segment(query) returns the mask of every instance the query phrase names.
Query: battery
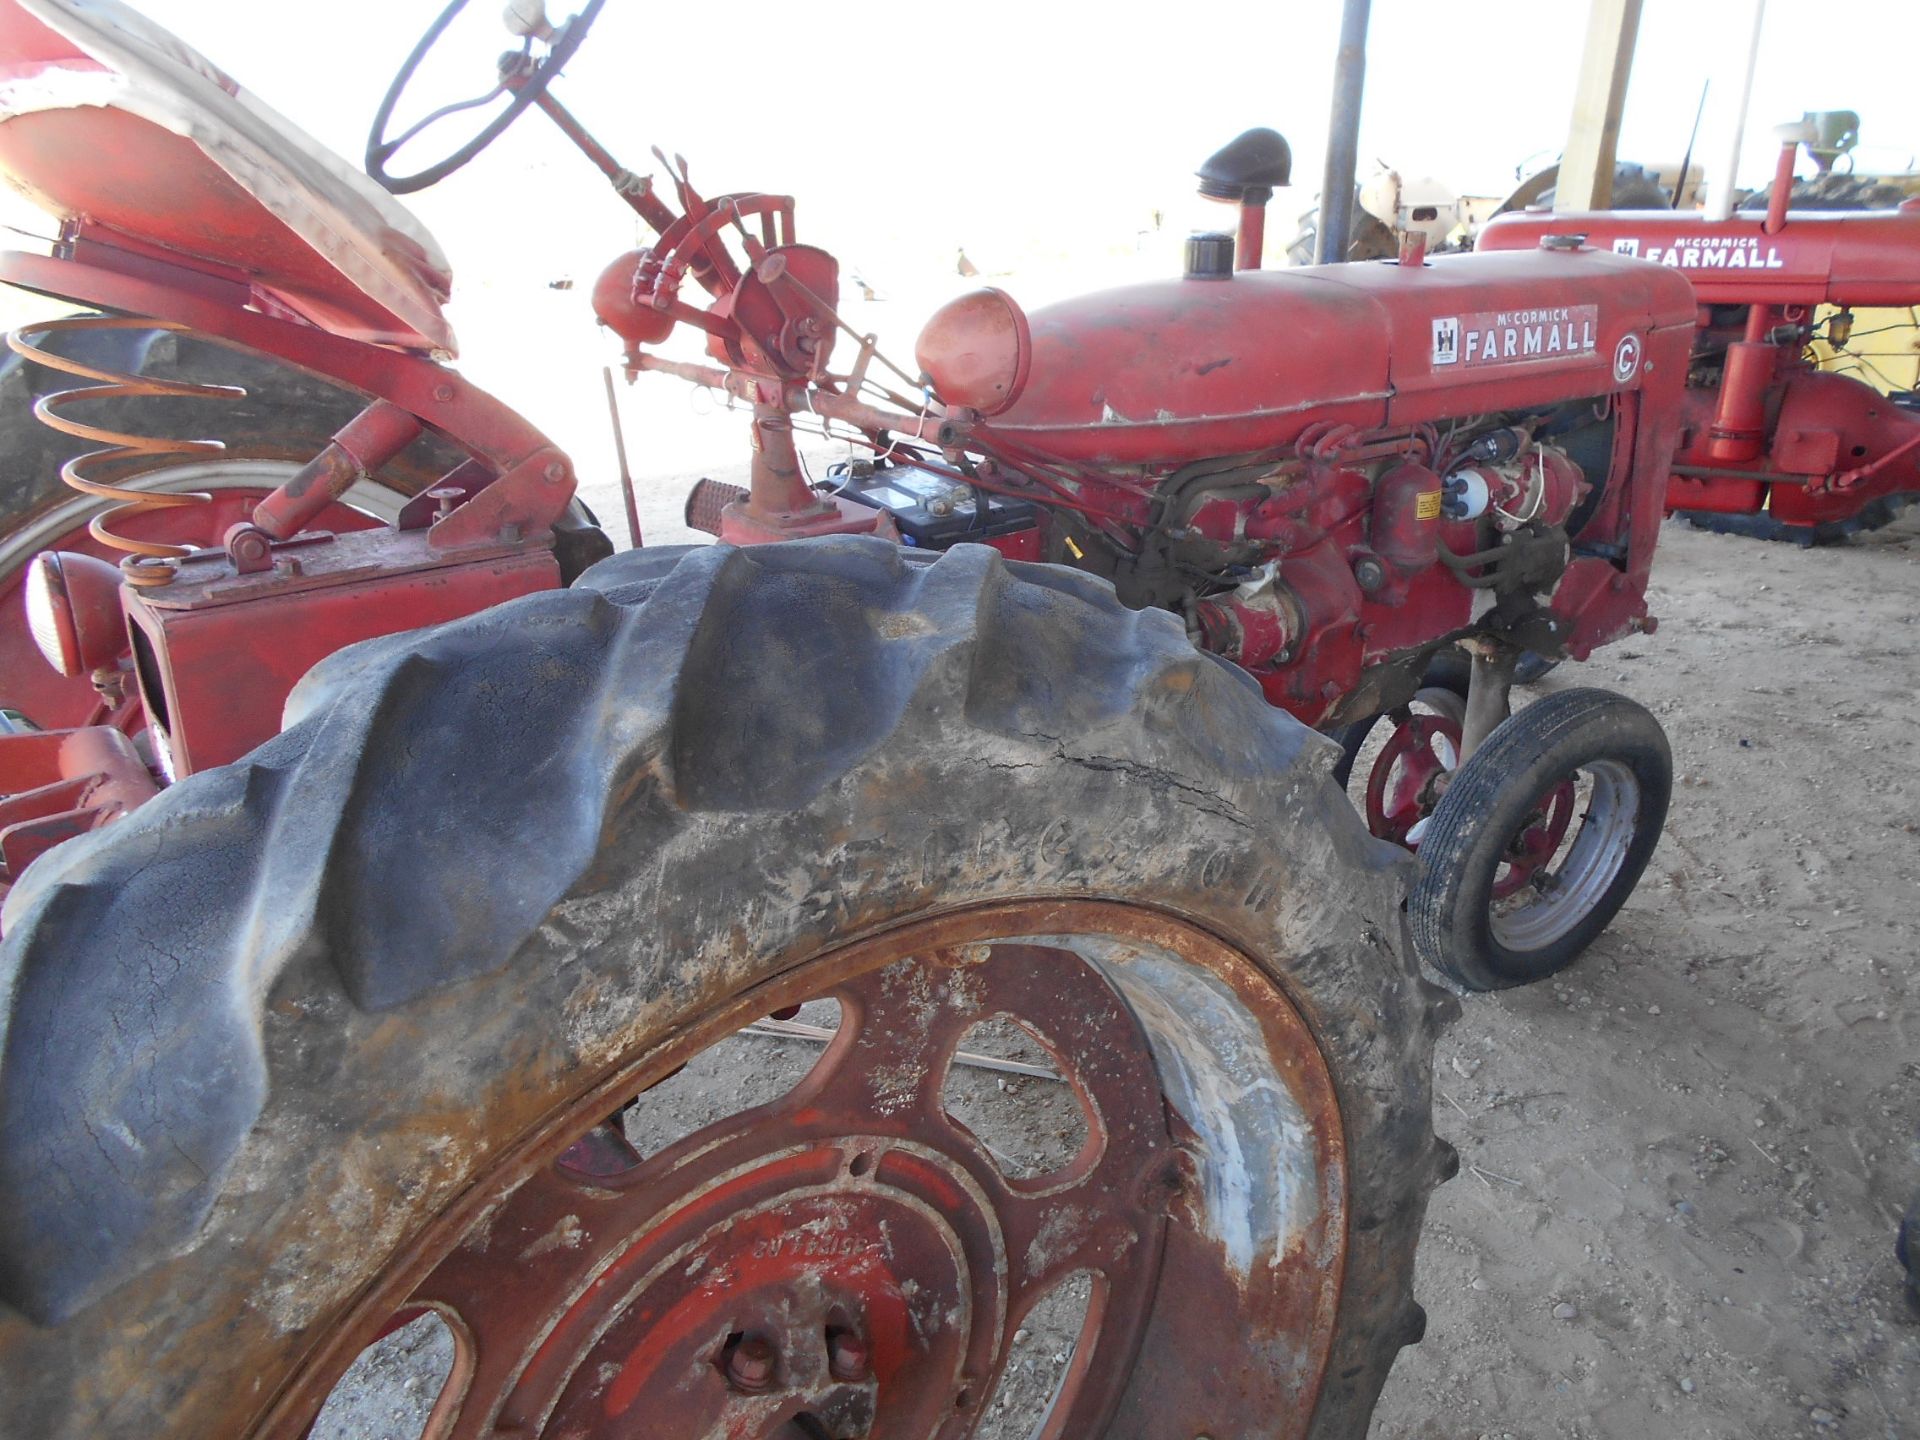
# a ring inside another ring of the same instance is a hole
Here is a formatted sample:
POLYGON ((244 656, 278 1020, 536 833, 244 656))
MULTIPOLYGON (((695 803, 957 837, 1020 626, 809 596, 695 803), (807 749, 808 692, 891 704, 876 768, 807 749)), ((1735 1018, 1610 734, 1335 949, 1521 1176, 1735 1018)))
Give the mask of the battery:
POLYGON ((838 463, 827 470, 827 481, 837 495, 891 513, 905 543, 918 547, 943 549, 958 543, 982 541, 1033 527, 1038 517, 1034 502, 984 492, 968 485, 964 481, 910 464, 875 464, 855 461, 838 463))

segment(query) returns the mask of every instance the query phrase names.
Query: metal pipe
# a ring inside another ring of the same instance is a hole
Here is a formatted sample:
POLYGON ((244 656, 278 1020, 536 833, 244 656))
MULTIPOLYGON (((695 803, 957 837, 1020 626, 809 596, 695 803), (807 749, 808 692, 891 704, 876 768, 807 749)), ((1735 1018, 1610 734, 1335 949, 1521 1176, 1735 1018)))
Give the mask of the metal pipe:
POLYGON ((1681 161, 1679 174, 1673 185, 1671 210, 1679 211, 1682 207, 1682 201, 1687 188, 1694 150, 1698 138, 1711 81, 1704 83, 1697 107, 1695 120, 1681 161))
POLYGON ((637 549, 642 546, 642 530, 638 515, 635 491, 624 440, 624 436, 611 367, 603 367, 603 375, 618 465, 618 474, 624 506, 631 547, 637 549))
POLYGON ((1767 471, 1688 464, 1676 464, 1671 467, 1671 474, 1685 478, 1710 479, 1730 479, 1756 481, 1770 484, 1809 485, 1815 477, 1767 471))
POLYGON ((542 91, 534 102, 607 178, 621 198, 657 232, 663 232, 679 218, 653 194, 647 177, 640 176, 622 166, 549 91, 542 91))
POLYGON ((757 404, 766 396, 775 396, 789 413, 807 412, 824 418, 840 420, 866 432, 883 431, 936 443, 940 428, 946 421, 943 413, 933 409, 918 417, 879 409, 844 395, 811 387, 800 381, 782 385, 735 372, 644 353, 634 358, 631 369, 668 374, 700 386, 718 390, 757 404))
POLYGON ((385 400, 376 400, 334 435, 322 451, 255 507, 251 521, 276 540, 290 539, 362 477, 394 458, 423 431, 422 421, 412 413, 385 400))
POLYGON ((1344 0, 1341 34, 1336 60, 1327 152, 1321 187, 1320 217, 1315 256, 1316 263, 1338 263, 1348 259, 1356 181, 1358 136, 1365 76, 1365 50, 1371 0, 1344 0))
POLYGON ((1708 222, 1725 221, 1732 214, 1743 135, 1746 123, 1763 28, 1765 0, 1752 0, 1751 35, 1731 132, 1726 138, 1727 147, 1720 167, 1712 179, 1705 216, 1708 222))
POLYGON ((1239 220, 1235 251, 1235 268, 1243 271, 1261 269, 1264 250, 1264 225, 1267 201, 1242 200, 1239 209, 1239 220))
POLYGON ((1469 646, 1471 654, 1469 689, 1459 751, 1459 766, 1463 768, 1492 733, 1510 714, 1510 692, 1520 652, 1510 645, 1482 640, 1469 646))
POLYGON ((1764 233, 1771 235, 1779 233, 1785 226, 1791 197, 1799 142, 1797 138, 1787 140, 1782 144, 1770 193, 1767 214, 1763 227, 1764 233))

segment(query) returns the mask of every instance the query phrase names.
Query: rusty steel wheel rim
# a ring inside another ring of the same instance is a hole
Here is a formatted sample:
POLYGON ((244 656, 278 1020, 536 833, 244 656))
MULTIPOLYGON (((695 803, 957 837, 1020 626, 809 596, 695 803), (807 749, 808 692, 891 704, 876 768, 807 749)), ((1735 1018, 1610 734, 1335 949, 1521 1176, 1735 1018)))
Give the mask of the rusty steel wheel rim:
POLYGON ((1180 1424, 1222 1376, 1295 1435, 1311 1417, 1338 1307, 1346 1235, 1344 1145, 1332 1081, 1302 1015, 1248 958, 1191 925, 1114 903, 1038 901, 928 918, 830 953, 739 997, 553 1116, 425 1233, 319 1346, 277 1403, 262 1433, 301 1435, 349 1362, 375 1337, 430 1309, 447 1321, 456 1356, 423 1435, 441 1440, 487 1435, 827 1437, 960 1437, 977 1433, 1022 1320, 1069 1278, 1091 1287, 1084 1318, 1037 1437, 1100 1435, 1147 1364, 1168 1371, 1145 1402, 1180 1424), (643 1158, 608 1114, 750 1020, 819 997, 840 1003, 839 1029, 804 1079, 776 1101, 718 1119, 643 1158), (942 1106, 952 1052, 973 1023, 1008 1016, 1038 1039, 1089 1121, 1079 1151, 1045 1175, 1019 1176, 942 1106))
POLYGON ((1373 836, 1416 852, 1432 816, 1459 761, 1465 715, 1464 698, 1440 686, 1424 686, 1406 703, 1390 709, 1380 717, 1389 727, 1382 742, 1375 731, 1363 740, 1353 759, 1352 774, 1364 774, 1365 782, 1357 791, 1350 776, 1348 788, 1373 836))
POLYGON ((1457 768, 1462 726, 1450 716, 1414 713, 1404 707, 1389 714, 1396 727, 1369 772, 1364 804, 1367 827, 1377 837, 1417 851, 1423 821, 1431 814, 1440 793, 1439 781, 1457 768))

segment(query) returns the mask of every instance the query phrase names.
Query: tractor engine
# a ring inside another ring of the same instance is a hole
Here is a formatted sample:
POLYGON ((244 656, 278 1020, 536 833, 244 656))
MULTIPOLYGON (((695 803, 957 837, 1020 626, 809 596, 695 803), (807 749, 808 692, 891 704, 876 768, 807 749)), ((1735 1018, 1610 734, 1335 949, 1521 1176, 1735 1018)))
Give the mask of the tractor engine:
MULTIPOLYGON (((1521 598, 1552 589, 1574 557, 1567 522, 1600 498, 1569 445, 1606 475, 1614 421, 1585 400, 1539 413, 1472 417, 1458 424, 1447 445, 1430 429, 1317 435, 1283 459, 1217 467, 1201 463, 1163 479, 1130 522, 1108 523, 1064 501, 1021 501, 977 486, 1012 487, 1025 481, 992 461, 976 462, 970 484, 911 459, 839 465, 830 472, 840 496, 887 511, 906 544, 940 550, 969 539, 993 545, 1014 558, 1045 559, 1104 575, 1130 605, 1164 607, 1182 615, 1194 642, 1255 674, 1273 702, 1298 713, 1323 712, 1329 698, 1354 691, 1364 662, 1403 652, 1402 659, 1429 652, 1441 636, 1467 631, 1477 610, 1475 595, 1509 596, 1549 650, 1557 650, 1556 620, 1521 598)), ((1129 494, 1114 494, 1116 511, 1128 505, 1129 494)))
POLYGON ((1367 638, 1424 640, 1413 630, 1445 616, 1464 626, 1472 586, 1552 584, 1571 557, 1565 522, 1592 487, 1565 450, 1533 442, 1526 426, 1477 429, 1471 442, 1490 458, 1440 472, 1417 446, 1374 462, 1312 461, 1288 490, 1267 499, 1207 500, 1194 514, 1187 531, 1214 550, 1216 585, 1235 580, 1230 591, 1190 583, 1175 606, 1197 620, 1196 641, 1256 673, 1291 708, 1305 708, 1328 683, 1349 689, 1367 638), (1484 574, 1469 577, 1457 559, 1483 552, 1489 557, 1484 574), (1282 679, 1281 670, 1297 659, 1301 665, 1282 679), (1456 568, 1442 568, 1443 549, 1456 568), (1504 464, 1491 456, 1508 451, 1504 464))

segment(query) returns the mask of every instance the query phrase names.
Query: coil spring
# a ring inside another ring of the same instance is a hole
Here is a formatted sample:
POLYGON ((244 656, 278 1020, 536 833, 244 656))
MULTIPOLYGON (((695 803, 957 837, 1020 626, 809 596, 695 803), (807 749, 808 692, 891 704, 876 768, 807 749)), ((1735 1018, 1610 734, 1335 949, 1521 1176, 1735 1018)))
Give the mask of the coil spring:
POLYGON ((7 345, 24 359, 60 372, 100 383, 56 391, 38 398, 32 409, 37 420, 61 433, 106 447, 73 457, 61 467, 62 482, 82 494, 117 503, 91 519, 88 530, 103 545, 127 553, 120 566, 127 582, 143 586, 166 585, 173 577, 172 566, 159 562, 192 553, 189 547, 116 534, 109 523, 140 514, 210 503, 212 497, 204 492, 139 491, 98 477, 101 469, 166 458, 217 455, 225 451, 223 442, 209 439, 177 439, 138 435, 86 423, 60 413, 62 408, 84 401, 156 398, 239 399, 246 395, 244 388, 151 377, 98 367, 41 348, 48 336, 73 332, 128 329, 185 332, 188 327, 144 317, 82 315, 24 325, 6 336, 7 345))

